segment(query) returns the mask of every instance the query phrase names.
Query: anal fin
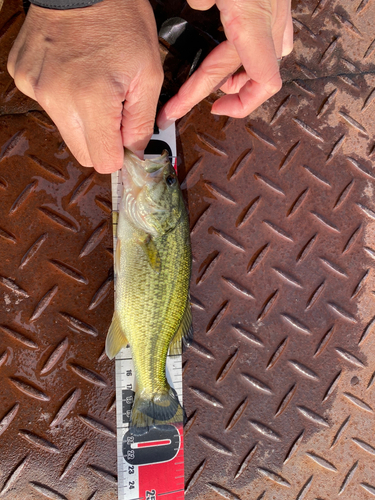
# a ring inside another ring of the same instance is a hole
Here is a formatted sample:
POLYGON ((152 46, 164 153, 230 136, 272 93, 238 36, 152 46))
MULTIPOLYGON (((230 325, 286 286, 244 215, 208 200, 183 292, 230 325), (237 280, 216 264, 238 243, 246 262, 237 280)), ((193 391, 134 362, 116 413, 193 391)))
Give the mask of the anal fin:
POLYGON ((185 345, 189 345, 193 337, 193 332, 192 317, 190 301, 188 298, 186 305, 181 321, 180 325, 171 341, 169 348, 169 354, 172 355, 182 354, 182 346, 181 339, 185 345))
POLYGON ((105 349, 107 355, 109 359, 113 359, 120 350, 128 345, 128 341, 124 332, 122 331, 117 311, 115 311, 113 315, 112 322, 109 329, 106 339, 105 349))

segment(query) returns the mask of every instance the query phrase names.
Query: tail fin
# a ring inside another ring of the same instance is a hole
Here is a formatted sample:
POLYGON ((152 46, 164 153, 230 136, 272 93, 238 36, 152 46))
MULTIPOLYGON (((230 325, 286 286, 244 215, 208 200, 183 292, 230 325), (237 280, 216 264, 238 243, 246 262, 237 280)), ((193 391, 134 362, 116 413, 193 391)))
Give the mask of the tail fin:
POLYGON ((184 414, 183 409, 180 405, 176 391, 169 386, 165 392, 155 394, 151 396, 143 391, 137 392, 135 398, 132 410, 131 425, 133 427, 148 427, 161 424, 166 422, 171 423, 183 422, 184 418, 184 414))

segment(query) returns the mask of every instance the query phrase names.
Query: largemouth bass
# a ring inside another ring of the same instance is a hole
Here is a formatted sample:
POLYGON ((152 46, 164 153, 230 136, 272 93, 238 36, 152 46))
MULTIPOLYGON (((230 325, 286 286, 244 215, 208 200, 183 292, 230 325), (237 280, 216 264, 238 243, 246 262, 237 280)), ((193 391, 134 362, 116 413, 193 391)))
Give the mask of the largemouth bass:
POLYGON ((119 210, 117 234, 118 238, 114 257, 115 269, 117 277, 114 315, 106 340, 106 354, 111 359, 129 343, 132 351, 137 385, 131 420, 132 427, 143 427, 165 422, 182 421, 183 411, 176 394, 168 384, 165 371, 168 348, 172 354, 180 351, 181 339, 190 340, 192 332, 192 322, 189 292, 191 269, 191 249, 188 217, 175 171, 171 165, 166 150, 158 159, 141 161, 134 153, 126 151, 122 170, 123 192, 119 210))

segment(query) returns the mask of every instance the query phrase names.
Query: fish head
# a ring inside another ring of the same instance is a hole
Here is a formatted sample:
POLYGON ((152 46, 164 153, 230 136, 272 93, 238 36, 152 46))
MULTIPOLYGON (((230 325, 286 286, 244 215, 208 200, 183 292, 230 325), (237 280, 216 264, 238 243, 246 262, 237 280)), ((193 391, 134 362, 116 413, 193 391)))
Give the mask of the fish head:
POLYGON ((169 160, 168 152, 164 151, 160 157, 150 160, 141 160, 131 152, 126 151, 125 155, 123 171, 125 170, 123 177, 124 191, 122 208, 138 228, 142 229, 153 236, 160 236, 174 229, 178 223, 185 209, 181 192, 176 173, 169 160))

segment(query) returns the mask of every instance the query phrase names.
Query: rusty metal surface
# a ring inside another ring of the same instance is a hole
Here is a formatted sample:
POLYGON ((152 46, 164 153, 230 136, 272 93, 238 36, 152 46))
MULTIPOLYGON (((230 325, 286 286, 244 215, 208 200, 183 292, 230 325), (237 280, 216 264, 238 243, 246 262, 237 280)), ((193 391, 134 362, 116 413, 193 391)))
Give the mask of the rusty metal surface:
POLYGON ((1 13, 0 130, 0 438, 1 455, 0 476, 0 498, 15 500, 50 499, 115 499, 117 495, 117 482, 114 391, 114 366, 103 354, 105 336, 113 309, 111 211, 109 179, 77 165, 69 153, 55 127, 45 114, 37 111, 38 106, 15 89, 5 69, 6 56, 22 22, 23 14, 16 4, 7 2, 1 13))
POLYGON ((0 357, 1 389, 0 424, 2 459, 1 464, 0 495, 6 499, 67 498, 99 498, 90 496, 98 489, 102 499, 116 498, 116 455, 113 366, 103 354, 104 340, 113 307, 112 278, 109 273, 112 263, 109 190, 108 179, 74 163, 63 145, 55 128, 43 114, 0 117, 1 170, 0 275, 1 309, 0 324, 0 357))
POLYGON ((181 146, 192 227, 194 262, 193 281, 195 344, 185 355, 185 404, 189 420, 186 429, 186 482, 188 499, 272 500, 293 499, 367 499, 375 496, 374 452, 374 355, 373 322, 374 312, 373 277, 375 207, 373 199, 374 177, 374 32, 371 25, 375 10, 373 2, 308 2, 294 6, 295 53, 283 62, 284 89, 247 120, 240 121, 210 116, 210 98, 180 122, 181 146))
MULTIPOLYGON (((185 431, 186 499, 296 500, 369 499, 375 497, 374 451, 374 277, 372 267, 375 251, 373 186, 374 182, 374 35, 371 24, 375 14, 374 2, 328 2, 321 0, 294 4, 295 53, 282 62, 283 90, 246 121, 210 116, 211 96, 179 122, 180 175, 190 210, 194 259, 192 286, 195 340, 184 356, 184 400, 188 418, 185 431)), ((0 327, 0 437, 1 441, 0 496, 6 499, 116 499, 116 467, 113 366, 103 355, 104 340, 113 307, 112 295, 109 179, 75 164, 53 125, 34 103, 15 90, 5 70, 6 55, 24 16, 16 4, 7 3, 1 12, 0 43, 0 327)), ((176 15, 180 5, 165 9, 168 16, 176 15)))

